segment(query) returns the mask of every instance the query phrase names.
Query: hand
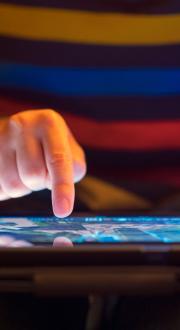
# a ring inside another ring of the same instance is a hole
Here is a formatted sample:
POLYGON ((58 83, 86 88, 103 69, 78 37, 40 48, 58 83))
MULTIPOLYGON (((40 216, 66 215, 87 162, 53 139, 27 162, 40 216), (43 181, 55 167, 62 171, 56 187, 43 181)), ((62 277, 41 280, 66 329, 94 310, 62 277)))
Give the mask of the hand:
MULTIPOLYGON (((0 248, 5 247, 31 247, 34 245, 26 241, 22 240, 15 240, 13 237, 9 236, 0 236, 0 248)), ((53 246, 54 247, 72 247, 73 245, 73 244, 70 239, 69 239, 65 237, 57 237, 54 239, 53 246)))
POLYGON ((67 216, 72 212, 74 201, 74 183, 82 179, 86 172, 85 156, 82 149, 73 136, 70 130, 61 116, 53 110, 48 109, 46 110, 35 110, 22 112, 15 114, 0 121, 0 201, 11 198, 21 197, 35 191, 47 188, 52 190, 52 205, 54 214, 59 217, 63 217, 67 216))

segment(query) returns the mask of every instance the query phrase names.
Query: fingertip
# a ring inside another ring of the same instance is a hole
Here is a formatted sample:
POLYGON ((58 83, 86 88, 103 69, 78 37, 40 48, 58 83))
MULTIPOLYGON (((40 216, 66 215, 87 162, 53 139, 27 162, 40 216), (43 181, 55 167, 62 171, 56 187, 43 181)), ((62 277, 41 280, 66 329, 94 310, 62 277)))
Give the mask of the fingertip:
POLYGON ((61 218, 69 216, 72 212, 74 203, 74 186, 68 185, 57 185, 52 191, 52 201, 53 211, 55 215, 56 216, 61 218))
POLYGON ((57 199, 54 201, 53 210, 54 213, 56 217, 64 218, 65 217, 69 216, 72 212, 72 210, 73 206, 71 206, 71 202, 66 198, 61 198, 63 199, 57 199))

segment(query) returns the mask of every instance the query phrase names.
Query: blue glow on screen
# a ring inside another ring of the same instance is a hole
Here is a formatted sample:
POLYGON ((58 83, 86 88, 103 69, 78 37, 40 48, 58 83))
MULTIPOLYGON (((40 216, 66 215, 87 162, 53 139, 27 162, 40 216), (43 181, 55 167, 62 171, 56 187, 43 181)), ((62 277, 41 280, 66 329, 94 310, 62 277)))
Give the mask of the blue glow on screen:
POLYGON ((5 235, 10 235, 18 239, 24 239, 34 243, 52 243, 55 237, 60 236, 69 238, 76 243, 101 242, 106 243, 147 242, 180 243, 180 217, 171 217, 139 216, 131 217, 133 216, 123 217, 125 216, 112 217, 108 216, 74 217, 73 216, 62 219, 55 217, 4 217, 0 216, 0 236, 5 235))

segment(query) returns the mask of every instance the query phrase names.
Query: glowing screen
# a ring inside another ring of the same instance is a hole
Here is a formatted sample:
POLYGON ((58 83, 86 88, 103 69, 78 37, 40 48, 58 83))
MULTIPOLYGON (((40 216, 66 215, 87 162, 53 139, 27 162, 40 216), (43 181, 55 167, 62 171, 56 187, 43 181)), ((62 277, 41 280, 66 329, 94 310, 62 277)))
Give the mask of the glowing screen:
POLYGON ((4 217, 0 216, 0 236, 10 235, 17 239, 22 239, 37 244, 52 243, 55 237, 60 236, 69 238, 75 243, 101 242, 106 243, 111 242, 109 243, 117 242, 121 243, 130 242, 162 242, 167 243, 180 242, 180 217, 172 217, 138 216, 134 217, 130 216, 126 217, 119 216, 115 217, 104 216, 84 217, 70 217, 63 219, 55 217, 4 217))

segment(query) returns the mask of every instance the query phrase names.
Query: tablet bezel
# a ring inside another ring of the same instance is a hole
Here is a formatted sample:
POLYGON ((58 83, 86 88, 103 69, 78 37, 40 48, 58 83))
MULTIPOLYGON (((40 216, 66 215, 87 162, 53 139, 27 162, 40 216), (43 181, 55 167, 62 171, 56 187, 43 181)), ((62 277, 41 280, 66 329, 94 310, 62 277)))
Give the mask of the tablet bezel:
MULTIPOLYGON (((147 242, 126 242, 116 243, 99 243, 77 244, 72 247, 50 247, 48 243, 41 246, 10 248, 0 248, 0 267, 5 266, 7 267, 13 264, 20 265, 22 264, 27 265, 57 266, 62 265, 107 265, 163 265, 180 265, 180 243, 147 242)), ((156 212, 139 210, 134 212, 125 210, 126 211, 112 212, 83 212, 73 213, 72 216, 86 217, 97 216, 143 216, 160 216, 164 217, 169 216, 179 216, 179 213, 175 212, 156 212)), ((13 215, 7 214, 0 214, 1 217, 8 217, 13 215)), ((49 214, 44 215, 36 214, 36 216, 49 216, 49 214)), ((27 214, 23 216, 33 216, 31 215, 27 214)), ((14 214, 14 216, 19 216, 21 215, 14 214)))
MULTIPOLYGON (((66 295, 89 294, 109 294, 113 293, 134 295, 143 294, 154 294, 177 293, 180 289, 180 244, 164 243, 140 243, 86 244, 80 244, 73 247, 45 247, 0 248, 0 292, 10 293, 14 292, 33 293, 40 295, 66 295)), ((102 212, 106 215, 151 215, 156 216, 179 215, 175 212, 163 213, 155 213, 139 212, 124 212, 108 213, 102 212)), ((88 216, 97 215, 97 213, 84 213, 72 214, 78 216, 88 216)), ((10 216, 4 214, 0 216, 10 216)))

